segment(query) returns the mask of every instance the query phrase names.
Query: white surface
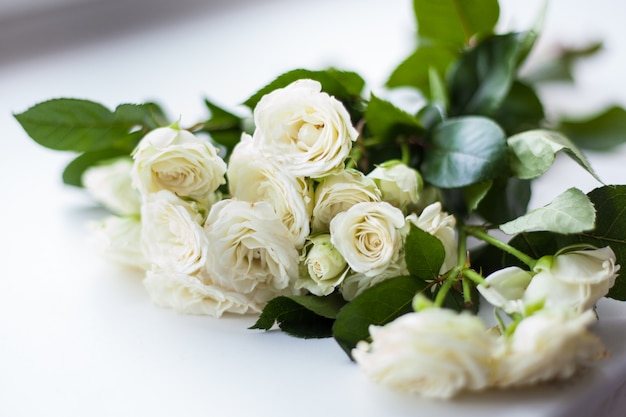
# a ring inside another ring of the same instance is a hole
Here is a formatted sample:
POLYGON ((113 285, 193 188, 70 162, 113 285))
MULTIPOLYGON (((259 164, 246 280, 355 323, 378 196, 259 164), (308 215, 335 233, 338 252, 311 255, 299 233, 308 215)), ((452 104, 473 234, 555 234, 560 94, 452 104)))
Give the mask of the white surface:
MULTIPOLYGON (((268 333, 246 330, 255 317, 228 317, 220 319, 179 315, 151 305, 140 283, 142 277, 104 262, 86 245, 85 221, 103 215, 81 192, 60 185, 60 172, 71 156, 46 150, 29 140, 10 114, 55 96, 93 99, 111 107, 123 102, 160 101, 173 117, 180 116, 184 125, 205 117, 202 100, 205 96, 232 107, 283 71, 298 67, 317 69, 330 65, 363 72, 372 88, 381 87, 388 72, 413 49, 410 1, 340 0, 315 2, 278 0, 259 2, 206 3, 186 0, 173 6, 152 8, 138 1, 84 7, 78 12, 57 13, 37 27, 27 21, 0 31, 0 124, 2 131, 0 146, 1 209, 0 228, 4 241, 0 254, 3 270, 0 280, 0 416, 93 416, 252 415, 301 416, 338 415, 383 416, 434 415, 555 417, 559 416, 624 415, 624 409, 609 410, 607 404, 624 404, 626 397, 626 305, 615 302, 601 302, 598 330, 613 355, 573 381, 525 390, 466 395, 452 402, 435 402, 396 394, 369 383, 332 340, 298 340, 277 332, 268 333), (19 36, 30 25, 29 36, 19 36)), ((626 85, 622 81, 626 58, 622 18, 626 8, 620 0, 576 1, 551 1, 545 37, 579 43, 594 35, 606 38, 607 51, 581 67, 575 95, 560 87, 551 88, 544 99, 555 108, 576 111, 608 102, 626 103, 626 85)), ((575 185, 587 191, 599 185, 562 157, 555 168, 537 185, 533 205, 545 204, 557 191, 575 185)), ((590 155, 593 165, 606 183, 624 183, 624 147, 608 155, 590 155)), ((505 21, 519 25, 535 12, 526 2, 505 1, 505 21)))

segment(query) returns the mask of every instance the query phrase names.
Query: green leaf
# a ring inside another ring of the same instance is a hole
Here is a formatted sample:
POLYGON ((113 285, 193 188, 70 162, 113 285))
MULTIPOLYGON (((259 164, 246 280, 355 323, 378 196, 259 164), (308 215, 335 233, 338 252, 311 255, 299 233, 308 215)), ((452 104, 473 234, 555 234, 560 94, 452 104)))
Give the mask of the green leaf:
POLYGON ((491 33, 499 17, 499 4, 497 0, 414 0, 413 4, 417 22, 418 35, 422 38, 426 38, 462 47, 467 44, 474 36, 487 34, 491 33))
POLYGON ((429 65, 429 75, 430 95, 432 103, 439 105, 446 112, 449 105, 448 98, 448 94, 444 80, 442 78, 441 73, 437 71, 435 67, 429 65))
POLYGON ((424 129, 420 122, 417 118, 398 108, 391 103, 387 101, 380 99, 372 94, 369 103, 365 112, 365 116, 368 128, 373 135, 381 139, 385 142, 393 141, 399 135, 418 135, 423 133, 424 129))
POLYGON ((393 71, 386 83, 387 87, 391 88, 396 87, 409 86, 414 87, 421 91, 425 97, 431 98, 430 75, 429 73, 434 70, 438 74, 442 76, 446 73, 450 65, 458 54, 445 45, 441 43, 429 45, 421 45, 393 71))
POLYGON ((492 117, 498 122, 509 135, 532 129, 538 128, 541 124, 545 117, 544 110, 542 103, 535 91, 531 86, 522 83, 518 81, 514 81, 508 94, 492 117))
POLYGON ((609 150, 626 142, 626 110, 618 106, 613 106, 595 115, 585 119, 564 119, 559 123, 558 130, 562 132, 575 143, 582 148, 594 150, 609 150))
POLYGON ((436 237, 421 229, 412 223, 410 223, 410 230, 405 243, 405 257, 408 270, 411 276, 423 281, 432 280, 438 278, 440 269, 445 257, 445 251, 442 242, 436 237))
POLYGON ((424 290, 425 284, 419 280, 409 277, 396 277, 382 282, 366 290, 341 309, 333 326, 333 333, 334 337, 343 350, 351 357, 351 351, 360 340, 366 340, 369 336, 369 325, 383 325, 402 315, 412 311, 412 301, 415 294, 424 290))
POLYGON ((276 322, 280 329, 290 335, 302 338, 322 338, 332 336, 332 324, 339 311, 345 302, 338 293, 324 297, 306 296, 280 296, 270 300, 265 307, 256 323, 249 329, 257 329, 270 330, 276 322))
POLYGON ((469 116, 449 119, 437 125, 433 130, 430 142, 431 148, 427 150, 422 168, 423 177, 427 182, 442 188, 457 188, 492 179, 507 171, 507 151, 504 131, 495 123, 489 119, 477 116, 469 116))
MULTIPOLYGON (((626 235, 624 232, 626 229, 626 185, 618 185, 614 186, 606 186, 598 188, 587 194, 596 208, 597 217, 596 228, 590 233, 584 233, 582 239, 584 243, 590 243, 600 247, 609 245, 615 252, 618 264, 626 268, 626 235)), ((614 286, 609 292, 608 296, 615 299, 626 301, 626 279, 618 277, 614 286)))
MULTIPOLYGON (((554 254, 560 249, 570 245, 584 243, 599 247, 610 246, 616 255, 617 263, 623 267, 626 263, 626 236, 624 232, 626 228, 626 185, 610 185, 597 188, 587 194, 596 209, 596 227, 591 231, 570 235, 566 235, 547 232, 539 232, 523 233, 514 237, 509 243, 516 248, 537 259, 542 256, 554 254)), ((626 279, 619 275, 614 286, 608 293, 608 297, 619 300, 626 301, 626 279)), ((515 260, 511 259, 510 255, 502 254, 502 265, 508 265, 515 264, 515 260)))
POLYGON ((433 74, 439 79, 444 78, 450 66, 465 46, 470 43, 470 39, 483 36, 492 33, 499 16, 499 6, 497 0, 442 0, 438 1, 420 0, 414 0, 413 4, 417 22, 417 32, 420 39, 419 44, 414 53, 402 62, 392 73, 386 83, 387 87, 411 86, 420 90, 427 99, 438 98, 432 94, 437 90, 437 85, 433 85, 433 74))
POLYGON ((550 203, 543 207, 535 209, 516 219, 501 225, 500 230, 509 235, 525 232, 542 230, 565 234, 578 233, 593 229, 595 225, 596 213, 593 205, 587 196, 581 191, 575 188, 570 188, 558 196, 550 203))
POLYGON ((437 125, 443 121, 445 117, 442 109, 440 106, 430 103, 428 103, 418 111, 417 117, 421 125, 427 130, 431 130, 437 125))
POLYGON ((50 149, 83 152, 102 150, 110 148, 118 148, 130 151, 134 148, 141 135, 137 130, 139 123, 135 116, 136 111, 142 112, 146 110, 132 109, 133 117, 129 117, 130 108, 125 107, 114 113, 98 103, 85 100, 73 99, 54 99, 37 104, 24 112, 15 116, 29 136, 41 145, 50 149))
POLYGON ((528 179, 533 179, 545 173, 552 165, 558 152, 563 151, 568 155, 600 182, 602 181, 598 177, 582 152, 565 136, 558 132, 538 129, 520 133, 511 137, 507 140, 509 147, 509 161, 511 169, 517 178, 528 179))
POLYGON ((301 69, 292 70, 279 76, 273 81, 264 87, 243 103, 252 110, 264 95, 276 89, 285 87, 295 81, 301 79, 312 79, 322 83, 322 90, 341 101, 350 102, 360 99, 360 95, 365 85, 365 81, 357 73, 353 72, 342 71, 332 68, 326 70, 316 71, 301 69))
POLYGON ((122 104, 117 106, 114 113, 116 121, 121 122, 125 122, 131 125, 133 124, 142 129, 146 133, 151 130, 170 124, 161 107, 155 103, 145 103, 143 104, 122 104))
POLYGON ((463 54, 455 64, 451 71, 448 83, 448 90, 450 94, 450 115, 474 114, 490 116, 496 112, 508 95, 516 76, 520 61, 526 51, 529 37, 528 33, 512 33, 505 35, 491 36, 463 54))
POLYGON ((62 175, 63 182, 68 185, 80 187, 83 187, 82 176, 86 169, 92 166, 107 160, 118 158, 124 156, 130 157, 130 153, 122 149, 106 149, 99 151, 87 152, 80 155, 69 163, 65 168, 62 175))
POLYGON ((210 118, 203 124, 202 131, 209 133, 215 142, 226 147, 229 152, 233 149, 236 144, 240 141, 243 130, 242 125, 242 121, 240 117, 226 110, 205 98, 205 104, 210 112, 210 118))
POLYGON ((473 184, 463 188, 463 196, 466 203, 468 213, 470 213, 477 209, 480 202, 484 199, 491 188, 493 184, 492 180, 482 182, 473 184))
POLYGON ((513 177, 509 178, 499 178, 495 180, 485 196, 480 201, 476 211, 482 218, 491 223, 496 224, 500 224, 516 218, 522 215, 526 212, 531 195, 531 184, 529 180, 523 180, 513 177))

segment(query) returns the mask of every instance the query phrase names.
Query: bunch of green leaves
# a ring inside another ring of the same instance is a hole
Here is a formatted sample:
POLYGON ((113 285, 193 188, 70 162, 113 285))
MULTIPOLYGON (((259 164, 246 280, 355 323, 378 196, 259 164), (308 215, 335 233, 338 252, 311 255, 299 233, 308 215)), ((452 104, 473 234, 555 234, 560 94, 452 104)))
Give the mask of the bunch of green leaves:
POLYGON ((37 104, 26 111, 15 116, 28 135, 39 144, 50 149, 78 153, 77 157, 68 164, 63 173, 63 182, 69 185, 82 186, 82 174, 88 167, 110 159, 129 156, 141 138, 149 131, 166 122, 164 114, 158 105, 153 103, 137 104, 120 104, 113 112, 101 104, 86 100, 63 98, 50 100, 37 104))
MULTIPOLYGON (((101 104, 90 100, 70 98, 59 98, 38 103, 25 111, 14 116, 29 136, 41 146, 54 150, 71 152, 78 155, 66 166, 62 175, 63 182, 68 185, 82 187, 82 175, 86 169, 94 165, 106 163, 111 160, 124 157, 129 158, 142 137, 151 130, 170 125, 174 122, 166 116, 160 105, 152 102, 140 104, 120 104, 113 111, 101 104)), ((208 119, 188 128, 196 133, 207 133, 215 144, 220 145, 227 152, 232 149, 239 140, 244 129, 244 119, 206 99, 205 102, 209 115, 208 119)))
MULTIPOLYGON (((350 96, 351 113, 362 132, 353 155, 357 166, 364 172, 389 159, 401 159, 421 172, 427 184, 441 190, 444 204, 460 220, 459 265, 443 277, 438 275, 443 253, 440 241, 413 227, 404 245, 409 275, 389 279, 367 290, 348 303, 336 294, 327 297, 297 296, 278 297, 270 302, 253 328, 269 329, 276 324, 284 331, 298 337, 334 337, 348 355, 359 340, 367 339, 369 325, 382 325, 412 310, 411 302, 416 294, 421 294, 441 305, 458 310, 478 308, 474 277, 511 265, 523 265, 516 253, 529 264, 543 255, 556 253, 559 249, 574 243, 589 243, 599 247, 610 245, 617 255, 618 263, 626 263, 626 217, 623 211, 626 186, 603 186, 586 195, 575 189, 568 190, 546 206, 527 212, 532 181, 549 170, 558 152, 564 152, 600 182, 579 147, 607 149, 626 142, 626 115, 621 108, 613 107, 592 117, 574 120, 547 120, 537 89, 548 77, 540 77, 545 68, 536 70, 533 77, 522 78, 521 69, 538 36, 538 28, 526 32, 494 34, 499 12, 497 0, 414 0, 418 42, 415 52, 394 70, 387 83, 388 88, 407 87, 418 89, 426 103, 416 114, 412 114, 373 94, 361 104, 350 96), (464 249, 467 234, 487 241, 490 245, 480 246, 467 258, 464 249), (496 229, 513 236, 510 245, 490 237, 489 230, 496 229), (465 225, 469 219, 479 220, 480 226, 465 225)), ((566 51, 553 59, 552 78, 556 77, 554 66, 560 66, 562 78, 571 77, 571 68, 577 58, 596 52, 599 46, 583 51, 566 51)), ((626 282, 618 281, 607 296, 626 301, 626 282)), ((263 92, 283 85, 279 83, 268 85, 263 92)), ((344 85, 343 90, 358 91, 344 85)))

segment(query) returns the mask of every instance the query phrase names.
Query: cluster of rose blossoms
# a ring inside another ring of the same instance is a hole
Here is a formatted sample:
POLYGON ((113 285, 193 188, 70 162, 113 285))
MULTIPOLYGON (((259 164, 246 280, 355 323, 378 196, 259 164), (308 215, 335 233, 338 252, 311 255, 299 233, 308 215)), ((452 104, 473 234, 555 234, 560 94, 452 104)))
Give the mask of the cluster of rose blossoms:
POLYGON ((487 328, 481 317, 434 307, 416 297, 414 304, 417 312, 404 315, 387 325, 370 327, 371 343, 360 342, 353 352, 354 358, 371 378, 403 391, 414 392, 431 397, 448 398, 463 390, 480 390, 491 387, 503 388, 536 384, 540 382, 571 377, 579 367, 606 356, 606 351, 601 341, 589 328, 597 319, 593 309, 596 303, 613 285, 620 267, 615 264, 615 255, 609 247, 598 249, 572 250, 558 255, 541 257, 531 272, 515 267, 508 267, 491 274, 478 289, 487 301, 497 309, 507 313, 512 320, 506 324, 501 321, 499 327, 487 328))
MULTIPOLYGON (((338 291, 348 301, 382 280, 407 274, 403 245, 411 223, 437 237, 446 249, 441 274, 457 264, 456 219, 443 211, 440 202, 426 196, 419 172, 398 161, 389 161, 366 174, 349 166, 352 147, 358 136, 342 103, 322 91, 317 81, 301 80, 265 95, 254 109, 254 135, 244 134, 225 163, 218 149, 208 141, 174 125, 153 130, 142 139, 131 158, 87 169, 82 179, 87 191, 116 214, 99 222, 96 234, 108 255, 118 261, 145 270, 144 285, 155 303, 188 314, 258 313, 275 296, 311 293, 319 297, 338 291)), ((431 307, 406 315, 385 326, 371 328, 371 343, 361 342, 353 352, 354 358, 372 378, 397 388, 436 397, 448 397, 463 389, 476 390, 491 386, 512 386, 572 375, 579 363, 604 355, 602 344, 587 328, 595 319, 590 307, 612 287, 619 267, 610 248, 573 251, 542 259, 531 272, 509 267, 490 275, 479 288, 489 302, 515 319, 500 334, 488 329, 478 316, 431 307)))
POLYGON ((419 217, 410 211, 417 208, 423 180, 417 171, 395 160, 377 168, 366 176, 359 170, 345 166, 358 133, 352 125, 347 111, 339 101, 323 92, 319 83, 311 80, 301 80, 264 96, 254 110, 255 131, 252 136, 244 134, 225 163, 212 143, 174 125, 150 131, 140 142, 133 155, 133 160, 121 159, 112 164, 93 167, 85 172, 82 182, 95 197, 120 215, 107 218, 99 227, 109 254, 124 262, 146 269, 145 286, 155 303, 185 313, 219 316, 225 313, 258 313, 270 299, 280 295, 310 293, 321 296, 330 294, 337 288, 348 301, 383 279, 402 275, 406 270, 403 254, 403 242, 411 222, 440 238, 450 254, 441 270, 449 269, 456 262, 455 219, 441 211, 441 204, 436 202, 425 208, 419 217), (227 199, 218 189, 227 182, 227 199))

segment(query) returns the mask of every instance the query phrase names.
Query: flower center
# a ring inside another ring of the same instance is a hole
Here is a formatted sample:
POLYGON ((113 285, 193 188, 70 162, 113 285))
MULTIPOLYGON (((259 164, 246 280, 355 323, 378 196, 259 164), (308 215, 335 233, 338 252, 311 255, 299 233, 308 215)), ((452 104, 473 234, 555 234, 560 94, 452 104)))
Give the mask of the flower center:
POLYGON ((300 128, 297 135, 298 142, 310 147, 316 143, 324 126, 323 124, 318 124, 304 123, 300 128))

